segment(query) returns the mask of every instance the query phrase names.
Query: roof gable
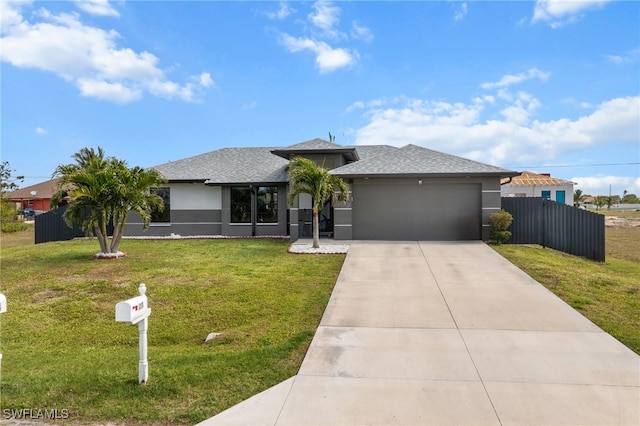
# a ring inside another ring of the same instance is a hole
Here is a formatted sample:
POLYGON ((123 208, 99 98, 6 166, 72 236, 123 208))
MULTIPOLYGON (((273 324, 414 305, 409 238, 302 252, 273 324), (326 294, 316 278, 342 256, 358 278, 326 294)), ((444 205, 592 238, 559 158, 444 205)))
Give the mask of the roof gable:
POLYGON ((306 141, 278 149, 284 151, 314 150, 327 150, 340 149, 345 147, 338 144, 317 138, 310 140, 306 141))
POLYGON ((355 146, 344 146, 321 139, 317 138, 286 147, 272 150, 272 154, 279 156, 286 159, 290 159, 294 156, 299 155, 303 156, 313 154, 328 154, 332 153, 337 154, 342 154, 347 161, 357 161, 359 159, 355 146))

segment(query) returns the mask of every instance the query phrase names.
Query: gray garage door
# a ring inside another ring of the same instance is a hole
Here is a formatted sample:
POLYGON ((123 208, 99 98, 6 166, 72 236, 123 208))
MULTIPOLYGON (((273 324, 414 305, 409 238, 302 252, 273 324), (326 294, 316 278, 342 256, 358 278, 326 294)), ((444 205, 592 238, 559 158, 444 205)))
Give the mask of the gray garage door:
POLYGON ((432 240, 436 241, 457 240, 481 240, 481 184, 428 184, 418 185, 413 179, 411 184, 375 184, 373 179, 360 184, 356 181, 353 186, 353 238, 367 240, 375 239, 384 240, 432 240))

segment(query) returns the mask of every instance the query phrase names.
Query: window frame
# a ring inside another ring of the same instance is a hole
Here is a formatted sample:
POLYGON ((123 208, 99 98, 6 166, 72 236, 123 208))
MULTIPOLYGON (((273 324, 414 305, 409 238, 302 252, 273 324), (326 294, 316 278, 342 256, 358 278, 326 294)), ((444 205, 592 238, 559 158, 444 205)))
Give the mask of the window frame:
POLYGON ((158 195, 163 199, 164 208, 162 212, 157 211, 156 209, 152 209, 151 213, 151 217, 150 224, 158 225, 162 225, 171 223, 171 188, 168 186, 162 186, 158 187, 154 187, 150 188, 150 192, 154 194, 158 195), (166 190, 166 194, 158 194, 158 192, 165 192, 166 190))
POLYGON ((257 187, 256 206, 256 224, 278 224, 278 186, 273 186, 261 186, 257 187), (272 200, 266 200, 270 194, 272 200))
POLYGON ((230 186, 230 217, 229 219, 231 224, 239 224, 244 225, 252 223, 252 187, 248 186, 230 186), (240 189, 244 192, 242 201, 234 200, 234 195, 239 194, 240 189), (238 216, 239 213, 242 216, 238 216))

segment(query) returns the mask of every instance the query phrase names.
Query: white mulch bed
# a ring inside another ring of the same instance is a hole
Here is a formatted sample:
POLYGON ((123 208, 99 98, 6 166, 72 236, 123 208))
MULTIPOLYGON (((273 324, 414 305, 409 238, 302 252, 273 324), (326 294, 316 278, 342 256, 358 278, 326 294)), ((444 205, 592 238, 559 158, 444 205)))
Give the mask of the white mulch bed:
POLYGON ((345 254, 348 252, 350 245, 346 244, 320 244, 320 248, 313 248, 311 244, 292 244, 288 250, 290 253, 305 254, 345 254))
POLYGON ((117 259, 128 256, 127 255, 127 254, 123 252, 119 251, 115 253, 105 253, 99 252, 94 255, 94 259, 117 259))

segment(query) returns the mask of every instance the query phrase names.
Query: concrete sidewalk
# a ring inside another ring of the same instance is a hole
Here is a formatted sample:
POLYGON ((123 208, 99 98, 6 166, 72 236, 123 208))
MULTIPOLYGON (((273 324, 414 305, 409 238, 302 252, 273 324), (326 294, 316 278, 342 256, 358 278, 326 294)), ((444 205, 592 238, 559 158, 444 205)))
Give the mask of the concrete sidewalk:
POLYGON ((362 425, 489 424, 580 425, 640 424, 640 357, 590 322, 543 287, 481 242, 353 242, 327 308, 298 375, 205 421, 200 425, 362 425))

